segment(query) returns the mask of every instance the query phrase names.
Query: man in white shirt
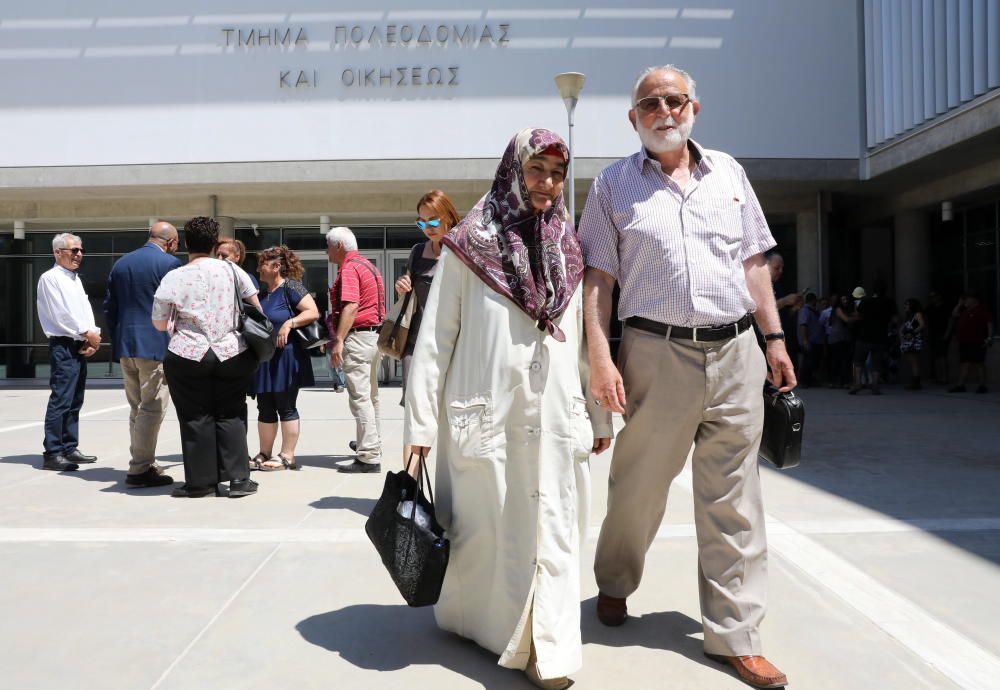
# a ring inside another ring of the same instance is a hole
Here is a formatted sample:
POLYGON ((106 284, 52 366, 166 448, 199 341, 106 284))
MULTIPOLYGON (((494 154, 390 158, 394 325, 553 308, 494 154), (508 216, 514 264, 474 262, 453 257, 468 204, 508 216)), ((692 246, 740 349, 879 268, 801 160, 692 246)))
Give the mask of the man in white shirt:
POLYGON ((77 272, 83 260, 82 240, 73 234, 63 233, 53 238, 53 249, 56 265, 41 276, 37 288, 37 312, 43 331, 49 338, 50 360, 50 395, 44 423, 44 450, 42 470, 75 471, 80 463, 94 463, 98 458, 80 452, 78 448, 78 419, 84 398, 86 379, 86 359, 95 354, 100 344, 100 329, 96 326, 93 311, 77 272))

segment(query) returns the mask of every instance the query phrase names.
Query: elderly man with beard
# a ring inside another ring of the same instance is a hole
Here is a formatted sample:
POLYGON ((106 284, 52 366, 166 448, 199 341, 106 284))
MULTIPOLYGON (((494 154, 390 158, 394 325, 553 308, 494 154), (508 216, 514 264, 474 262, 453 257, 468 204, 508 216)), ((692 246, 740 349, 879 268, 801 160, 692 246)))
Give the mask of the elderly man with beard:
POLYGON ((764 688, 784 686, 787 678, 761 655, 759 628, 766 605, 766 537, 757 462, 763 419, 762 387, 766 376, 784 392, 796 386, 795 375, 784 344, 764 252, 776 245, 743 168, 729 155, 703 148, 689 138, 700 106, 695 93, 696 82, 682 69, 669 65, 645 69, 635 84, 628 116, 643 145, 640 151, 607 167, 595 179, 581 220, 580 235, 586 261, 584 308, 591 372, 591 391, 602 406, 625 415, 626 424, 616 444, 609 477, 608 508, 597 547, 595 572, 600 591, 596 614, 605 625, 617 626, 627 621, 626 598, 638 588, 648 549, 662 521, 669 488, 691 452, 695 518, 699 549, 698 577, 706 656, 732 666, 744 682, 764 688), (611 358, 608 337, 614 283, 620 284, 619 319, 625 322, 617 367, 611 358), (750 326, 754 320, 767 340, 763 355, 750 326))

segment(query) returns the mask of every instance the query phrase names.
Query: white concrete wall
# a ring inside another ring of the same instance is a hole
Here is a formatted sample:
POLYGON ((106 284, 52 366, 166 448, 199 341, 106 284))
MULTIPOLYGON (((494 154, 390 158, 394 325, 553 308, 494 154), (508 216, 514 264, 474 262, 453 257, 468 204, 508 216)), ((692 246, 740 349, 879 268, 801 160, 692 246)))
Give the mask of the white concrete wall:
POLYGON ((514 131, 533 124, 565 131, 565 112, 551 78, 560 71, 582 71, 589 76, 577 114, 576 147, 580 157, 618 157, 636 150, 636 139, 625 117, 632 80, 641 67, 673 61, 688 68, 698 80, 703 105, 695 136, 706 145, 746 158, 857 158, 861 138, 857 4, 825 0, 686 0, 674 7, 650 0, 520 3, 524 10, 485 0, 440 0, 427 6, 395 0, 372 5, 344 0, 176 0, 169 3, 81 0, 38 3, 0 1, 0 167, 250 161, 497 157, 514 131), (477 41, 455 41, 455 27, 473 26, 477 41), (357 70, 371 70, 378 85, 358 86, 357 70), (423 26, 428 26, 430 42, 420 42, 423 26), (414 84, 413 67, 420 67, 420 85, 414 84), (392 70, 392 85, 380 75, 392 70), (269 44, 258 39, 263 28, 269 44))

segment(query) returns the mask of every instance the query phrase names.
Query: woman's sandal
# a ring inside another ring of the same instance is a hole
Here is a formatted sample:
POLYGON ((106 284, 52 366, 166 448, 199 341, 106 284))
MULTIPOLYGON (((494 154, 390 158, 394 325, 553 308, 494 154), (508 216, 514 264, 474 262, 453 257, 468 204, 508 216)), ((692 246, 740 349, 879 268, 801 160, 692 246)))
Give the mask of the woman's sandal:
POLYGON ((259 468, 261 471, 268 472, 290 470, 296 471, 300 469, 298 464, 294 461, 290 462, 287 458, 280 453, 270 459, 269 462, 280 462, 281 466, 271 466, 261 463, 259 468))
POLYGON ((262 453, 259 453, 255 456, 249 460, 249 467, 250 471, 262 470, 262 463, 268 461, 270 458, 266 455, 262 453))

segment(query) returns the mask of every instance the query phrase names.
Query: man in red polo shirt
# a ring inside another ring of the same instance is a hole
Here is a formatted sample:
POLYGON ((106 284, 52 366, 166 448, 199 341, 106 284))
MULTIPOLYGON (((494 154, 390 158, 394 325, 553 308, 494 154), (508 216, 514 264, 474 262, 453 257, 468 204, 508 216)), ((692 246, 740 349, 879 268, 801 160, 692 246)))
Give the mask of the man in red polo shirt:
POLYGON ((335 227, 326 235, 329 260, 338 266, 338 275, 330 291, 332 341, 329 346, 331 365, 343 368, 349 399, 349 407, 356 420, 356 458, 352 463, 338 467, 338 471, 348 473, 380 472, 381 444, 377 374, 380 357, 377 345, 378 331, 385 313, 384 288, 383 280, 376 267, 358 253, 357 239, 347 227, 335 227))
POLYGON ((987 348, 992 344, 993 330, 993 320, 991 311, 981 303, 977 293, 969 293, 960 298, 953 315, 956 321, 956 337, 958 342, 961 368, 958 384, 949 389, 949 392, 966 392, 966 383, 975 369, 978 375, 979 385, 975 393, 988 393, 985 359, 987 348))

